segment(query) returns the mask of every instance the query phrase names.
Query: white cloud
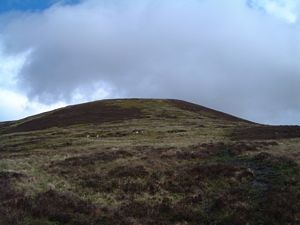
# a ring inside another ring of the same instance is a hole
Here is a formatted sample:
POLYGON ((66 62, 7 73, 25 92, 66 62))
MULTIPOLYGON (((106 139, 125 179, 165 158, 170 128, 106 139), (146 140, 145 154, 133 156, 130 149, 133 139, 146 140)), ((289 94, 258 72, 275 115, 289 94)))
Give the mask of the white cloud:
POLYGON ((3 49, 3 45, 4 44, 0 43, 0 87, 8 87, 12 88, 16 86, 17 81, 16 80, 18 75, 26 62, 30 54, 30 50, 16 54, 17 55, 8 55, 4 53, 3 49))
POLYGON ((3 46, 1 43, 0 48, 0 117, 1 121, 6 120, 10 120, 19 119, 24 117, 54 109, 66 105, 65 103, 61 102, 56 103, 51 105, 46 105, 33 100, 29 100, 25 95, 20 93, 17 89, 17 81, 19 73, 30 57, 30 49, 24 52, 17 54, 13 54, 7 55, 3 50, 3 46))
MULTIPOLYGON (((3 121, 14 120, 19 119, 36 114, 52 110, 58 108, 63 107, 69 104, 73 104, 105 98, 112 96, 110 93, 112 90, 107 88, 95 85, 99 88, 96 89, 98 90, 92 89, 91 94, 87 96, 85 90, 84 94, 81 89, 78 89, 73 92, 72 99, 67 103, 63 101, 59 101, 52 104, 44 104, 40 102, 33 99, 30 99, 23 94, 16 91, 8 90, 10 89, 5 89, 0 87, 0 122, 3 121)), ((113 97, 119 97, 118 95, 113 97)))
POLYGON ((0 90, 0 115, 1 121, 20 119, 24 117, 43 112, 51 110, 56 108, 65 106, 66 104, 62 102, 59 102, 51 105, 47 105, 34 101, 30 100, 25 96, 21 94, 9 90, 1 89, 0 90))
POLYGON ((0 89, 0 99, 1 99, 0 103, 0 107, 1 111, 0 112, 1 120, 9 120, 13 118, 17 118, 18 117, 23 116, 23 110, 26 105, 27 101, 26 97, 17 94, 8 90, 6 90, 0 89))
POLYGON ((298 19, 299 1, 297 0, 253 0, 253 1, 258 6, 262 8, 268 13, 280 19, 282 19, 289 23, 296 23, 298 19))

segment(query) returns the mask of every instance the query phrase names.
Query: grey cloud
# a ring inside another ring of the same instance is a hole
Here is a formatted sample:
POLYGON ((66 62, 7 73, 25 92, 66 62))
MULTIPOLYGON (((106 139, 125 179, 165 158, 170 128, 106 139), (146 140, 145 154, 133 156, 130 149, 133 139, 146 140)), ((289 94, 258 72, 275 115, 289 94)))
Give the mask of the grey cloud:
POLYGON ((32 99, 38 99, 42 102, 51 103, 61 100, 70 101, 75 92, 80 90, 87 100, 98 97, 92 94, 100 87, 109 90, 109 97, 144 97, 177 98, 188 100, 260 122, 281 123, 300 123, 300 102, 297 97, 300 93, 300 65, 297 61, 300 55, 300 32, 295 25, 289 25, 258 10, 249 8, 245 2, 240 0, 224 1, 219 0, 137 1, 102 1, 87 0, 77 5, 67 6, 58 5, 39 13, 5 17, 6 24, 1 23, 3 40, 8 54, 13 54, 32 49, 28 61, 18 76, 20 88, 32 99))

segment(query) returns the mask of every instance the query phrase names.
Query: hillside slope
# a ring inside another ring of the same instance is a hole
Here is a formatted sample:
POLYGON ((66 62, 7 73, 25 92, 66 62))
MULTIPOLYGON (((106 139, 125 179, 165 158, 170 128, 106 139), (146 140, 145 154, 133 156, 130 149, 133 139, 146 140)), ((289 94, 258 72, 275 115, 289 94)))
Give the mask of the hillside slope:
POLYGON ((18 132, 40 130, 55 127, 67 127, 72 125, 85 124, 99 124, 107 122, 111 122, 134 119, 144 118, 144 119, 150 116, 154 117, 155 116, 159 117, 160 115, 152 113, 153 108, 159 107, 157 110, 169 117, 177 111, 193 112, 200 115, 203 115, 209 118, 218 118, 219 120, 230 121, 239 121, 250 122, 224 113, 191 103, 178 100, 165 100, 143 99, 123 99, 121 100, 104 100, 70 106, 23 119, 19 121, 13 122, 0 123, 0 128, 6 128, 6 132, 18 132))
POLYGON ((251 225, 264 224, 280 225, 289 224, 300 224, 300 177, 299 173, 300 153, 300 128, 296 126, 271 126, 261 125, 191 103, 177 100, 137 99, 117 99, 100 101, 70 106, 16 121, 0 123, 0 224, 40 225, 61 224, 87 225, 94 224, 231 224, 235 225, 247 224, 251 225))

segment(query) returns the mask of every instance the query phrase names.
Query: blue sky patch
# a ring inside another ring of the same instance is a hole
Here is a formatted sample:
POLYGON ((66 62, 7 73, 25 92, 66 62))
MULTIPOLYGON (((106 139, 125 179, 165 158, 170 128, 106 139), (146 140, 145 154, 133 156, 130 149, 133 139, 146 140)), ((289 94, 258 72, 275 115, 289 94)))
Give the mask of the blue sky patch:
POLYGON ((0 3, 0 13, 3 13, 13 11, 40 11, 44 10, 48 8, 52 5, 56 3, 71 4, 75 4, 81 1, 79 0, 1 0, 0 3))

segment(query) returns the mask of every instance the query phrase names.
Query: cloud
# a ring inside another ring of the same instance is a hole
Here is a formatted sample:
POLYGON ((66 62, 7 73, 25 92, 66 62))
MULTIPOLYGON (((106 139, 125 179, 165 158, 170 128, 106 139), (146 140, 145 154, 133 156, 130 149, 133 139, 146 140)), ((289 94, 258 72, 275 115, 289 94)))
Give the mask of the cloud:
POLYGON ((263 9, 268 13, 277 17, 284 20, 289 23, 293 23, 297 22, 298 17, 297 13, 299 10, 300 2, 295 0, 250 0, 251 4, 257 7, 261 7, 263 9))
POLYGON ((43 104, 39 102, 34 100, 30 100, 16 89, 17 78, 16 75, 19 74, 26 62, 26 60, 30 54, 30 50, 16 55, 4 55, 2 45, 0 45, 0 100, 0 117, 1 121, 11 120, 28 116, 53 109, 59 107, 65 106, 67 103, 60 102, 50 105, 43 104))
POLYGON ((42 12, 4 15, 0 18, 1 38, 5 46, 5 54, 14 55, 27 53, 25 62, 17 76, 17 83, 19 90, 26 94, 29 99, 51 105, 57 102, 74 102, 99 98, 132 97, 180 98, 222 110, 255 121, 271 123, 300 123, 300 118, 292 115, 300 115, 300 103, 297 99, 300 93, 300 65, 298 61, 300 54, 299 38, 300 32, 295 23, 286 23, 267 13, 247 6, 243 0, 222 1, 218 0, 178 0, 110 1, 87 0, 77 5, 56 5, 42 12))
POLYGON ((7 87, 13 88, 16 83, 16 76, 17 76, 24 65, 28 56, 29 52, 29 51, 24 52, 20 54, 14 55, 5 55, 3 52, 3 45, 0 44, 0 75, 1 73, 0 80, 0 87, 4 87, 9 88, 7 87))
POLYGON ((24 117, 43 112, 55 109, 56 108, 65 106, 66 104, 62 102, 58 102, 54 104, 50 105, 46 105, 35 101, 31 101, 25 96, 16 92, 10 91, 11 90, 0 89, 0 100, 1 98, 0 105, 0 115, 1 121, 6 121, 24 117))

